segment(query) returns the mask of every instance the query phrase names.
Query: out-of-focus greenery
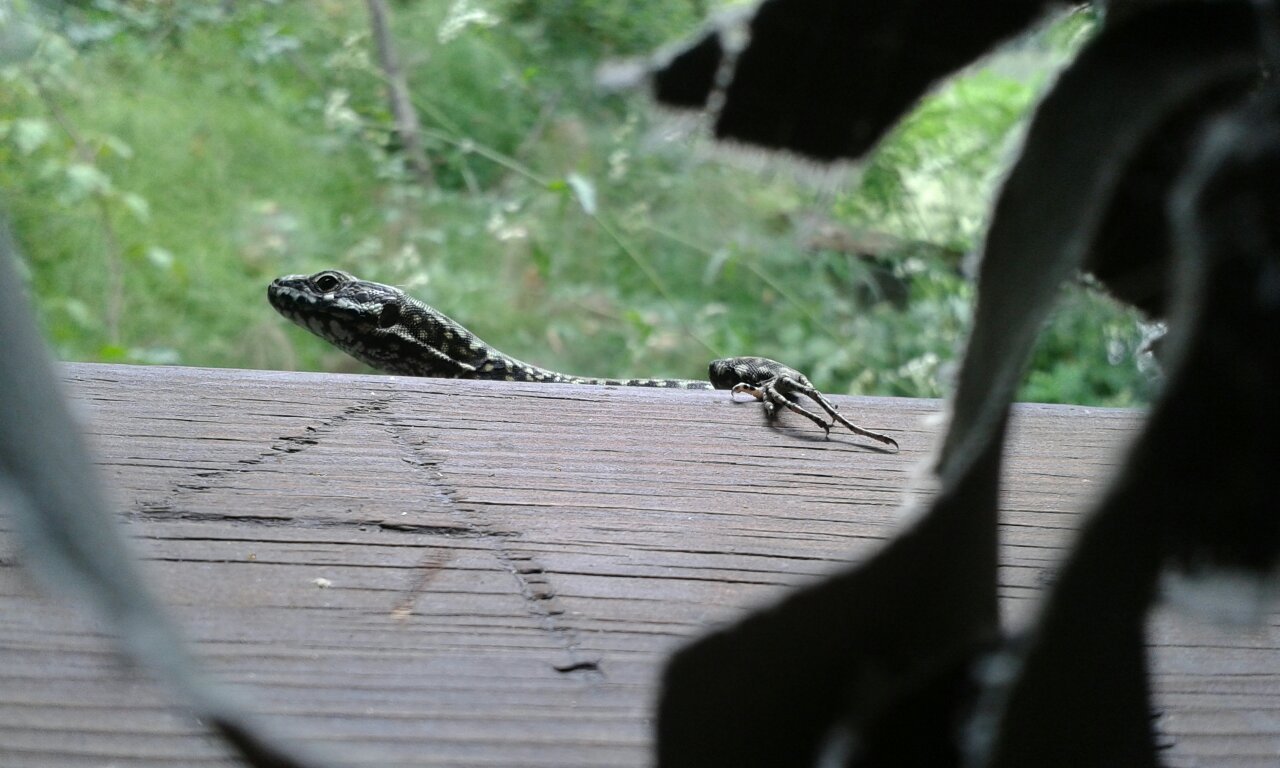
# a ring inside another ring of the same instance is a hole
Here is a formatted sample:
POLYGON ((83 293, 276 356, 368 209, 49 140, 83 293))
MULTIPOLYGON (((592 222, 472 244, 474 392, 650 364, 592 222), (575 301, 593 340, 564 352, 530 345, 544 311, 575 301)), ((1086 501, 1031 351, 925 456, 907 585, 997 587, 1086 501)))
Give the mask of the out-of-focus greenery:
MULTIPOLYGON (((973 293, 960 262, 979 243, 990 199, 1035 96, 1092 27, 1085 13, 1058 23, 928 97, 859 172, 790 168, 749 153, 713 149, 691 121, 657 114, 640 94, 604 95, 593 86, 593 69, 603 57, 640 53, 694 30, 712 4, 705 0, 654 0, 638 11, 619 3, 515 0, 391 3, 395 36, 426 134, 435 180, 426 186, 405 172, 361 2, 225 2, 105 0, 42 17, 36 3, 0 0, 4 55, 0 60, 0 195, 28 260, 25 266, 48 336, 63 359, 342 370, 359 366, 275 315, 264 299, 265 284, 279 274, 333 267, 404 286, 511 354, 564 371, 598 375, 701 376, 711 356, 760 353, 805 370, 826 391, 924 396, 941 395, 967 323, 973 293)), ((1142 335, 1135 317, 1083 288, 1072 287, 1040 347, 1024 398, 1120 405, 1143 401, 1149 386, 1132 361, 1142 335)))

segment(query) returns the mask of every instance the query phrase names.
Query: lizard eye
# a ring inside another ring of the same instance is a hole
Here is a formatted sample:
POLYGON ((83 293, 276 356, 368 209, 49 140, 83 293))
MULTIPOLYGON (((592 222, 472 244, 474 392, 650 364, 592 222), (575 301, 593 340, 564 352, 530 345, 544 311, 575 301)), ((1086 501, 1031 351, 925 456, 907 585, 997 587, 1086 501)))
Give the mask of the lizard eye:
POLYGON ((379 328, 388 328, 396 324, 400 321, 401 314, 398 306, 394 304, 386 304, 379 315, 378 322, 379 328))
POLYGON ((314 285, 320 292, 328 292, 337 288, 340 283, 339 279, 331 273, 321 273, 312 280, 314 285))

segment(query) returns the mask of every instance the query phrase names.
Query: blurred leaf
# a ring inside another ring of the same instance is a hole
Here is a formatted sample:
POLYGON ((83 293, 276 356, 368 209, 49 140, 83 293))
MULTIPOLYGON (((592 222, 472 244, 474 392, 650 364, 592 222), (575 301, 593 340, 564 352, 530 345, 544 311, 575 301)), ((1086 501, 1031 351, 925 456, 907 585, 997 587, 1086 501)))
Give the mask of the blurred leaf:
POLYGON ((130 363, 146 365, 179 365, 183 362, 180 353, 175 349, 156 347, 148 348, 133 348, 128 350, 127 358, 130 363))
POLYGON ((585 213, 594 216, 597 212, 597 200, 595 186, 590 180, 575 172, 567 175, 566 180, 567 185, 571 188, 579 204, 585 213))
POLYGON ((460 36, 470 27, 490 27, 495 26, 501 22, 499 17, 482 7, 474 0, 454 0, 445 19, 440 25, 437 35, 438 43, 446 44, 451 42, 460 36))
POLYGON ((112 183, 110 178, 95 166, 89 164, 76 162, 67 165, 64 172, 67 185, 64 191, 65 199, 69 202, 75 202, 99 194, 109 192, 112 188, 112 183))
POLYGON ((144 223, 149 220, 151 212, 150 206, 146 199, 135 193, 125 193, 120 196, 120 200, 124 207, 139 221, 144 223))
POLYGON ((101 362, 113 363, 128 362, 130 355, 128 349, 119 345, 109 344, 99 347, 98 352, 98 357, 101 362))
POLYGON ((94 329, 96 325, 96 319, 89 309, 86 303, 77 299, 72 299, 64 299, 61 303, 62 308, 73 322, 80 327, 86 329, 94 329))
POLYGON ((134 154, 132 147, 117 136, 108 134, 101 137, 102 145, 109 153, 114 155, 119 158, 127 160, 132 158, 134 154))
POLYGON ((175 260, 173 253, 168 250, 158 246, 152 246, 146 250, 146 257, 148 262, 153 266, 159 269, 167 271, 172 268, 175 260))
POLYGON ((24 155, 30 155, 45 145, 50 138, 52 131, 51 125, 46 120, 38 118, 20 118, 12 122, 9 127, 8 135, 17 150, 24 155))
POLYGON ((269 24, 258 28, 253 38, 246 43, 243 54, 257 64, 266 64, 277 58, 301 49, 301 41, 297 38, 283 32, 281 26, 269 24))

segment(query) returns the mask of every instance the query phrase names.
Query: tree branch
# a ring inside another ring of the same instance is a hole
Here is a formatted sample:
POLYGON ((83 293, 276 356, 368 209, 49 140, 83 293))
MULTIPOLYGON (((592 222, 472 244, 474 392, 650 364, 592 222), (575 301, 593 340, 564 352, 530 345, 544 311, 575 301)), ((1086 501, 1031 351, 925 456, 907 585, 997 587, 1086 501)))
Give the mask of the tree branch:
POLYGON ((421 126, 413 104, 405 76, 400 64, 389 28, 389 12, 384 0, 366 0, 370 16, 371 28, 379 65, 383 71, 387 86, 389 103, 397 133, 405 154, 407 166, 421 184, 429 187, 433 182, 433 173, 423 145, 421 126))

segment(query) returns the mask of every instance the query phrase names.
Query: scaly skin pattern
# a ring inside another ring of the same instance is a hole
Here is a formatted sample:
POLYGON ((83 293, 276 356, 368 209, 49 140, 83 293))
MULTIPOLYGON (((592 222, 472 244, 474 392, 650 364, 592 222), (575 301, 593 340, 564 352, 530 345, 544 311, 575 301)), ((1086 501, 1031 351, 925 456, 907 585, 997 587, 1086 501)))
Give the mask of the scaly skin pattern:
POLYGON ((613 379, 573 376, 531 365, 500 352, 448 316, 392 286, 362 280, 339 270, 327 270, 311 275, 290 275, 275 279, 268 288, 268 300, 280 314, 373 368, 391 374, 427 377, 694 389, 725 389, 748 394, 763 402, 770 417, 781 406, 812 420, 828 432, 836 421, 858 433, 897 448, 893 439, 860 428, 845 420, 800 372, 775 361, 759 357, 735 357, 711 361, 707 380, 657 379, 613 379), (820 404, 833 420, 831 424, 799 405, 794 396, 803 395, 820 404))

